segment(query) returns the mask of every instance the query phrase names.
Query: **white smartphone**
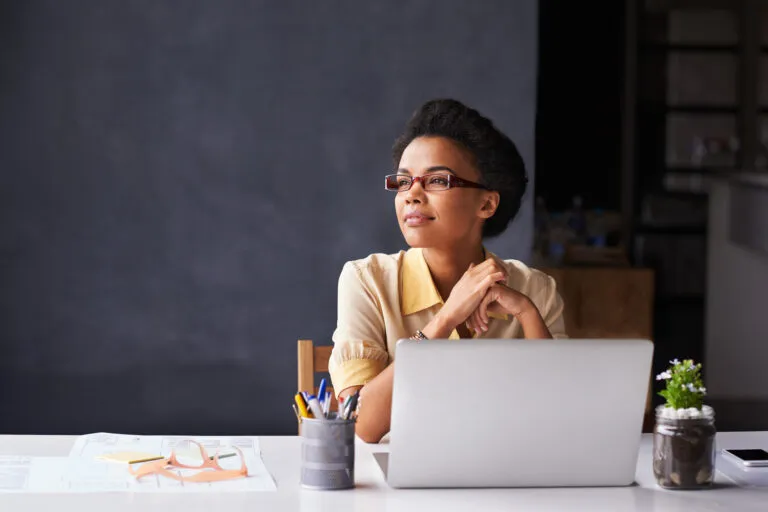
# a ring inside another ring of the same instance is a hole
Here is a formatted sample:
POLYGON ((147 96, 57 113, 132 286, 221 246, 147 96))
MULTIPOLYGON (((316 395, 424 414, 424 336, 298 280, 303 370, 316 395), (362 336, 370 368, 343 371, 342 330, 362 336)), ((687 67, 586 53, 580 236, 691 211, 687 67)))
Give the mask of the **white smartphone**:
POLYGON ((761 449, 724 449, 723 451, 724 455, 746 466, 753 467, 768 467, 768 451, 761 449))

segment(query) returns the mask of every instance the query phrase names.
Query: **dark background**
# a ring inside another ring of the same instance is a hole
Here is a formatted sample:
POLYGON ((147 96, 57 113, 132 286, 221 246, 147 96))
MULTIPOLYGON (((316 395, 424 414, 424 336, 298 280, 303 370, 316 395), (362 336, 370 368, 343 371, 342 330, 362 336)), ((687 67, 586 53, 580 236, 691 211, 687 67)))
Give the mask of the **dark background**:
MULTIPOLYGON (((337 277, 344 261, 405 248, 381 177, 391 168, 390 145, 413 110, 430 97, 454 96, 487 114, 518 143, 533 181, 538 30, 536 1, 311 2, 29 0, 2 3, 0 16, 0 432, 74 434, 89 432, 294 434, 297 426, 290 405, 296 385, 296 339, 306 337, 326 345, 335 326, 337 277)), ((488 246, 505 257, 527 259, 531 243, 531 194, 527 196, 520 216, 503 237, 488 246)))
POLYGON ((624 32, 625 2, 620 0, 589 3, 549 0, 541 0, 539 4, 539 44, 536 137, 536 195, 543 197, 550 212, 570 209, 574 195, 582 197, 584 207, 619 211, 621 207, 621 182, 622 92, 625 55, 624 32))

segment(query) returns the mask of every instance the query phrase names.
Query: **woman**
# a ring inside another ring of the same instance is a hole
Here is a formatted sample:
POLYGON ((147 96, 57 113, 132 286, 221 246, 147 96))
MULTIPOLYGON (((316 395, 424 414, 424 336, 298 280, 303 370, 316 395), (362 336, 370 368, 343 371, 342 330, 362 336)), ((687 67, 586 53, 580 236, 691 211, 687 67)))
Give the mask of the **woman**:
POLYGON ((423 105, 410 120, 393 148, 394 173, 386 177, 386 188, 394 193, 397 218, 409 250, 392 254, 376 254, 344 264, 339 280, 337 327, 333 335, 334 346, 329 364, 330 378, 338 396, 346 397, 360 389, 356 433, 366 442, 378 442, 389 430, 396 341, 403 338, 564 338, 563 304, 552 278, 515 260, 503 260, 484 250, 483 239, 500 235, 518 211, 527 181, 524 163, 513 142, 476 111, 454 100, 432 100, 423 105))

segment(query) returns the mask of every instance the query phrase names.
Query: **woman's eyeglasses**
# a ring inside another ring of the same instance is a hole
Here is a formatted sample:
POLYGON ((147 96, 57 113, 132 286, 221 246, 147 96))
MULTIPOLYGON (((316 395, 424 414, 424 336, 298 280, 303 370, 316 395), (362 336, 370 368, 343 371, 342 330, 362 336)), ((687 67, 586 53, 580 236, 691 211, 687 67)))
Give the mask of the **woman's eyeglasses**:
POLYGON ((145 463, 136 469, 129 465, 129 472, 138 479, 151 475, 161 475, 177 480, 189 482, 210 482, 242 477, 246 477, 248 473, 243 453, 238 446, 216 446, 208 450, 200 443, 190 440, 181 440, 172 449, 169 457, 145 463))
POLYGON ((429 173, 422 176, 413 177, 409 175, 401 174, 393 174, 385 176, 385 189, 391 191, 398 192, 409 191, 415 182, 420 181, 425 191, 442 191, 455 187, 476 188, 488 190, 487 187, 481 184, 462 179, 452 174, 446 173, 429 173))

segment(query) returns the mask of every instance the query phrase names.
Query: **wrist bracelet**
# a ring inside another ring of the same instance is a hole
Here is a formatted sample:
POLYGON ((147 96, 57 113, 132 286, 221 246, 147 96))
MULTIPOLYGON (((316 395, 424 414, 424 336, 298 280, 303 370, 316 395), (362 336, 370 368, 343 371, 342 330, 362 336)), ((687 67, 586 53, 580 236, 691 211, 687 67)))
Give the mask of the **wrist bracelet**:
POLYGON ((422 331, 418 330, 417 330, 415 334, 412 337, 411 335, 411 339, 422 340, 428 340, 428 338, 424 335, 422 331))

